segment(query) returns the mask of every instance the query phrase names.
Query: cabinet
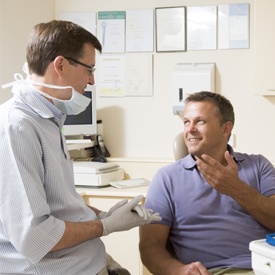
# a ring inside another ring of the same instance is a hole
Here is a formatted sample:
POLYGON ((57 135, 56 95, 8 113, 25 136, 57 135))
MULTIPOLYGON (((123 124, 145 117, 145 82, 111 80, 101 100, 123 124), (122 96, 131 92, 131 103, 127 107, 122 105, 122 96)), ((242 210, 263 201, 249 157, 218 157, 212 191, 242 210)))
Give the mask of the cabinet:
POLYGON ((249 247, 252 253, 252 266, 254 271, 256 275, 274 275, 275 267, 275 247, 267 243, 265 239, 260 239, 262 240, 257 240, 250 242, 249 247))
MULTIPOLYGON (((140 259, 139 248, 139 229, 137 228, 130 229, 132 230, 121 232, 116 232, 109 235, 101 238, 105 245, 107 253, 111 255, 119 264, 128 269, 131 275, 147 275, 151 274, 142 264, 140 259)), ((108 211, 114 204, 125 198, 131 199, 137 195, 142 194, 145 198, 146 192, 148 187, 140 187, 125 189, 120 190, 112 187, 105 188, 96 189, 88 188, 77 188, 77 192, 81 194, 86 204, 90 205, 104 211, 108 211)))
POLYGON ((255 9, 255 41, 254 45, 255 47, 255 88, 255 93, 258 95, 262 95, 266 96, 273 95, 275 96, 275 80, 274 76, 275 54, 275 39, 274 35, 275 17, 274 18, 275 10, 275 0, 259 0, 254 1, 255 9))

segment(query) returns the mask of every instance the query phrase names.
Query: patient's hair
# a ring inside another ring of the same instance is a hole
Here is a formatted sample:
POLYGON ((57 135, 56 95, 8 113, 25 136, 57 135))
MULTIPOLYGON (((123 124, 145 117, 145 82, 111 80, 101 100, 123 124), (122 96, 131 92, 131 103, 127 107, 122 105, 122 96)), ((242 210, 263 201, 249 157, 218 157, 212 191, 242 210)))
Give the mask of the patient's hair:
POLYGON ((91 33, 79 25, 72 22, 59 20, 52 20, 52 21, 35 25, 30 35, 26 51, 26 57, 30 73, 34 73, 38 75, 43 76, 49 64, 59 55, 66 56, 76 59, 82 58, 83 53, 84 44, 91 44, 94 48, 100 52, 102 51, 102 47, 98 39, 91 33))
POLYGON ((214 93, 207 91, 203 91, 195 93, 189 95, 185 100, 185 104, 189 103, 190 102, 209 102, 213 104, 216 107, 221 124, 223 124, 229 121, 234 125, 235 120, 234 109, 230 101, 222 95, 214 93))

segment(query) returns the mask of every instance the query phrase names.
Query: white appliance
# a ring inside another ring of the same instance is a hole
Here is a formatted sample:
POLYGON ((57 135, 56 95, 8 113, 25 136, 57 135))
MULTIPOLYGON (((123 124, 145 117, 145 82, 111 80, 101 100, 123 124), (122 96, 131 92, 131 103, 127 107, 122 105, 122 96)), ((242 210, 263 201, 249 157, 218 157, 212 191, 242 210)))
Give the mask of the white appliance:
POLYGON ((114 163, 104 163, 88 161, 74 161, 74 172, 75 184, 76 186, 93 187, 104 187, 108 186, 110 181, 116 181, 124 179, 124 169, 120 168, 118 164, 114 163))
POLYGON ((249 247, 249 248, 252 252, 252 267, 256 275, 274 275, 275 273, 275 246, 273 246, 267 243, 265 239, 260 239, 262 240, 257 240, 250 242, 249 247))
POLYGON ((215 92, 215 63, 177 63, 172 75, 172 81, 173 87, 172 85, 173 97, 173 113, 176 115, 181 115, 183 111, 185 98, 191 93, 202 91, 208 91, 215 92))

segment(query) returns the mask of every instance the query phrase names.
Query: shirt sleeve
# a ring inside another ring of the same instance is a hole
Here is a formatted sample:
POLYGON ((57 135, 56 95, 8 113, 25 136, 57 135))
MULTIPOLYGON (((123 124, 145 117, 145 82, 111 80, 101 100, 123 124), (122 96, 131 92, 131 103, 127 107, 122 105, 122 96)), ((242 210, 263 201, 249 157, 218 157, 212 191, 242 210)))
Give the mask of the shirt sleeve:
POLYGON ((261 194, 267 197, 268 197, 275 194, 275 171, 274 167, 268 159, 261 155, 259 155, 259 162, 258 162, 260 174, 259 176, 260 182, 259 190, 261 194))
POLYGON ((145 206, 150 209, 151 209, 155 212, 160 213, 162 220, 158 222, 153 223, 164 224, 168 226, 171 227, 172 223, 172 218, 174 215, 174 209, 173 205, 171 201, 170 192, 171 181, 167 175, 160 169, 155 175, 152 180, 149 186, 146 196, 145 206))
POLYGON ((3 231, 8 242, 10 242, 18 252, 34 263, 43 258, 58 242, 64 233, 65 227, 64 221, 54 218, 51 214, 50 208, 47 202, 47 195, 45 191, 46 187, 44 183, 43 152, 38 134, 28 121, 21 120, 17 121, 15 120, 1 134, 0 179, 1 184, 0 199, 0 214, 3 231))

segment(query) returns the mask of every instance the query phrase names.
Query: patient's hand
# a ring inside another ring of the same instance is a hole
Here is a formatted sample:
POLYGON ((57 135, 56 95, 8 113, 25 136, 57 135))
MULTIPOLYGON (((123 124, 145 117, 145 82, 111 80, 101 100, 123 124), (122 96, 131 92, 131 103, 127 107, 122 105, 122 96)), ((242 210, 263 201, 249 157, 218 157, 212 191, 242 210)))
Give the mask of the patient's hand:
POLYGON ((184 265, 180 267, 179 266, 176 270, 175 269, 171 275, 211 275, 211 273, 209 273, 205 266, 201 265, 203 264, 199 262, 192 262, 194 263, 184 265))

